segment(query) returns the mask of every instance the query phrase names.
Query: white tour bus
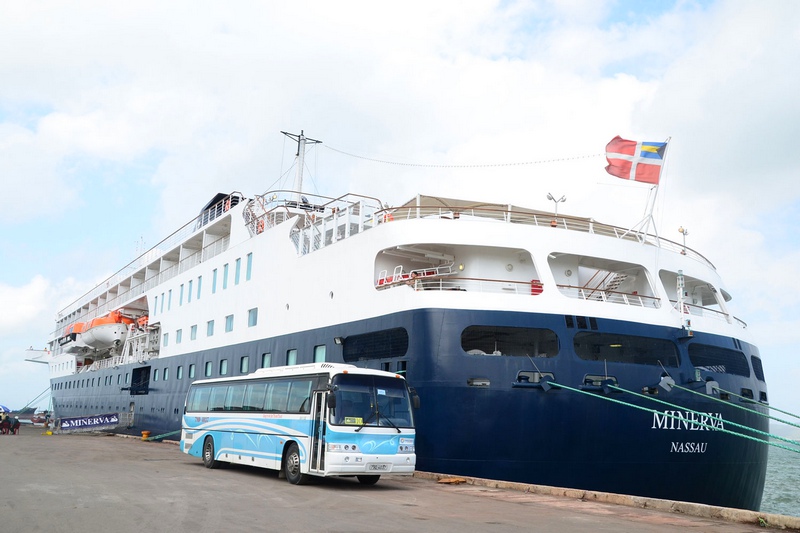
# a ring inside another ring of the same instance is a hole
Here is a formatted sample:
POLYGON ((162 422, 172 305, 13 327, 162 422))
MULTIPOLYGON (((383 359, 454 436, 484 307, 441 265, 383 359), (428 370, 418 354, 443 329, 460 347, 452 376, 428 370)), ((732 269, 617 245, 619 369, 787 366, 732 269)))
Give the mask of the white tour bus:
MULTIPOLYGON (((357 476, 362 484, 375 484, 381 475, 412 475, 416 464, 414 423, 412 412, 412 398, 404 378, 400 375, 343 364, 315 363, 310 364, 259 369, 246 376, 202 380, 192 383, 188 392, 182 423, 181 451, 201 458, 207 468, 215 468, 223 461, 279 470, 293 484, 307 483, 311 476, 357 476)), ((418 397, 413 396, 414 407, 418 406, 418 397)))

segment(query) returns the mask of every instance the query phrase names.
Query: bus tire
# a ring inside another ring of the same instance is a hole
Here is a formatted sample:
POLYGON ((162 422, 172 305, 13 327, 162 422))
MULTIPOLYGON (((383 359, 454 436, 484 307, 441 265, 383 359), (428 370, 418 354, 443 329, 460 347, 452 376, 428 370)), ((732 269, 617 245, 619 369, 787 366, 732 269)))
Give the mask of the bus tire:
POLYGON ((380 478, 380 475, 358 475, 357 478, 361 484, 366 485, 373 485, 377 483, 380 478))
POLYGON ((287 449, 284 459, 284 473, 286 478, 289 483, 297 485, 302 485, 307 484, 310 480, 310 476, 301 473, 301 461, 298 447, 296 443, 290 443, 287 449))
POLYGON ((213 439, 211 436, 207 436, 204 441, 202 455, 202 459, 204 464, 207 468, 212 469, 219 468, 221 462, 215 459, 215 449, 213 439))

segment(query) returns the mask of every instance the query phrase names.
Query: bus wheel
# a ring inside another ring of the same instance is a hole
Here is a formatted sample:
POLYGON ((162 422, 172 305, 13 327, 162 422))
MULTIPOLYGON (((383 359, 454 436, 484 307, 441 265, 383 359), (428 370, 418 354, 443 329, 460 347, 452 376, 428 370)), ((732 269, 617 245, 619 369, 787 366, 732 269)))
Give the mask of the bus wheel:
POLYGON ((291 484, 302 485, 307 483, 311 480, 309 476, 301 473, 301 461, 298 447, 296 443, 291 443, 288 448, 284 460, 284 473, 286 478, 291 484))
POLYGON ((206 467, 210 469, 218 468, 220 466, 220 462, 215 459, 215 452, 213 439, 211 436, 207 436, 204 442, 202 456, 203 462, 206 467))
POLYGON ((358 475, 357 477, 360 483, 364 485, 373 485, 377 483, 380 478, 380 475, 358 475))

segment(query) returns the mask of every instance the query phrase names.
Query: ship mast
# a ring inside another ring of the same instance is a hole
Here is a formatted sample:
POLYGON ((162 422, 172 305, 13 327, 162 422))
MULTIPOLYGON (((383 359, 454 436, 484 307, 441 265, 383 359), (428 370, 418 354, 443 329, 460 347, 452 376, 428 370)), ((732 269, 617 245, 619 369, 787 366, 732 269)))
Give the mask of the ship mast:
POLYGON ((322 141, 311 139, 304 136, 304 131, 303 129, 299 135, 282 131, 280 132, 297 142, 297 151, 296 155, 297 159, 297 170, 295 180, 293 187, 294 192, 294 200, 300 203, 303 187, 303 171, 304 165, 305 145, 308 143, 316 144, 317 143, 321 143, 322 141))

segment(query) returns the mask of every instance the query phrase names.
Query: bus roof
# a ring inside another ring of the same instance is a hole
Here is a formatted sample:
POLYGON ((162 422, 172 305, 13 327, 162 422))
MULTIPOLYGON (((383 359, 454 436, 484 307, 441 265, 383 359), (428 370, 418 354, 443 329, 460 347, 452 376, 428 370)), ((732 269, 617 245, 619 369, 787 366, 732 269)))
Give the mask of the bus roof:
POLYGON ((262 368, 258 369, 251 373, 246 375, 218 378, 213 378, 195 381, 191 385, 207 383, 211 383, 231 381, 237 381, 270 377, 293 376, 311 374, 327 374, 332 375, 344 373, 348 373, 364 375, 375 375, 400 378, 405 379, 399 374, 373 369, 363 368, 349 364, 322 362, 305 364, 262 368))

